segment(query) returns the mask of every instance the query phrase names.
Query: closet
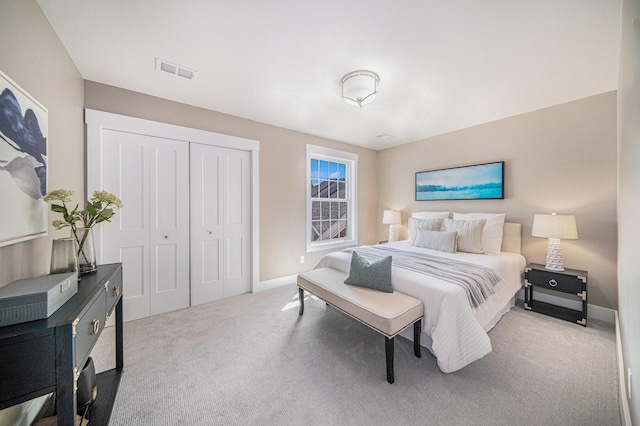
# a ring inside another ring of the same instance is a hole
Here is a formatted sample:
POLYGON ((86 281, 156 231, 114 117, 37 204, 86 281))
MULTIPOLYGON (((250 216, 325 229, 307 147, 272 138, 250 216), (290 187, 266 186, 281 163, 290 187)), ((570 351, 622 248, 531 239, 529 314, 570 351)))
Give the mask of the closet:
POLYGON ((87 135, 87 197, 95 190, 111 191, 122 199, 124 208, 115 214, 111 223, 104 223, 95 228, 98 263, 123 262, 123 304, 125 321, 132 320, 251 291, 257 276, 257 190, 258 142, 224 135, 86 109, 87 135))

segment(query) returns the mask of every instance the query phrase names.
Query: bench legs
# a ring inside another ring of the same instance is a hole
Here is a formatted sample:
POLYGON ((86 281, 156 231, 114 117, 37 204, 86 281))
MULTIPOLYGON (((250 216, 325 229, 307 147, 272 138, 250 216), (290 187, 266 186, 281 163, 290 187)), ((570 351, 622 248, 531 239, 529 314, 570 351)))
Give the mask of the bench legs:
MULTIPOLYGON (((394 382, 394 337, 390 338, 385 336, 385 345, 386 365, 387 379, 388 383, 393 384, 394 382)), ((416 357, 421 358, 421 350, 420 346, 421 332, 421 326, 422 320, 418 320, 413 324, 414 332, 414 353, 416 357)), ((304 289, 299 286, 299 315, 303 315, 304 309, 304 289)))
POLYGON ((299 310, 299 315, 303 315, 304 309, 304 292, 303 288, 299 287, 299 303, 300 301, 299 310))
MULTIPOLYGON (((394 382, 394 338, 389 338, 385 336, 385 345, 386 365, 387 379, 388 383, 393 384, 394 382)), ((414 331, 414 353, 416 357, 421 358, 421 350, 420 346, 421 332, 421 320, 417 320, 413 325, 414 331)))
POLYGON ((421 349, 420 345, 421 335, 421 325, 422 321, 421 319, 416 322, 415 322, 413 326, 414 330, 414 353, 416 357, 421 358, 421 349))
POLYGON ((394 382, 394 360, 393 362, 394 354, 394 337, 390 338, 385 336, 385 345, 386 361, 386 365, 387 379, 388 383, 393 384, 394 382))

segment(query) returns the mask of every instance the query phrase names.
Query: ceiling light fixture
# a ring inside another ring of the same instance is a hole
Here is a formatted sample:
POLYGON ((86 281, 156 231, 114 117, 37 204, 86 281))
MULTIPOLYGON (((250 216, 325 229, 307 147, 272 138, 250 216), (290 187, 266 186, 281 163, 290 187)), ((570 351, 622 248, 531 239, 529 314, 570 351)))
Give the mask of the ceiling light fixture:
POLYGON ((375 99, 377 92, 377 87, 380 79, 378 75, 372 71, 360 70, 349 73, 341 79, 342 93, 342 97, 345 102, 351 105, 356 105, 360 107, 369 103, 375 99))

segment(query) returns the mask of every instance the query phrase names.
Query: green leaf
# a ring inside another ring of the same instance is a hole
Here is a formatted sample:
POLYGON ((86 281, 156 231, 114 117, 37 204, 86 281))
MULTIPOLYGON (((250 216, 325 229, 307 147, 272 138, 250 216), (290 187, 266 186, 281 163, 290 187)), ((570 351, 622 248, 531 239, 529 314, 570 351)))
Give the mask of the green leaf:
POLYGON ((93 204, 89 203, 87 203, 87 209, 86 209, 89 216, 92 217, 96 215, 98 210, 96 208, 93 204))
POLYGON ((66 214, 67 212, 67 211, 66 207, 55 204, 51 204, 51 211, 57 212, 59 213, 66 214))

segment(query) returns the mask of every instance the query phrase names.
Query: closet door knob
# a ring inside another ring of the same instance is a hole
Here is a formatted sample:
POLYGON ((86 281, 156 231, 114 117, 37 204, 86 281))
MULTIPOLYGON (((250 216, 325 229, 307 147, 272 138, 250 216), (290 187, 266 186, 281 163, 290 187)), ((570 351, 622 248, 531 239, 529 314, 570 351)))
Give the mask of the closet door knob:
POLYGON ((164 238, 167 239, 170 237, 168 235, 164 235, 164 238))

